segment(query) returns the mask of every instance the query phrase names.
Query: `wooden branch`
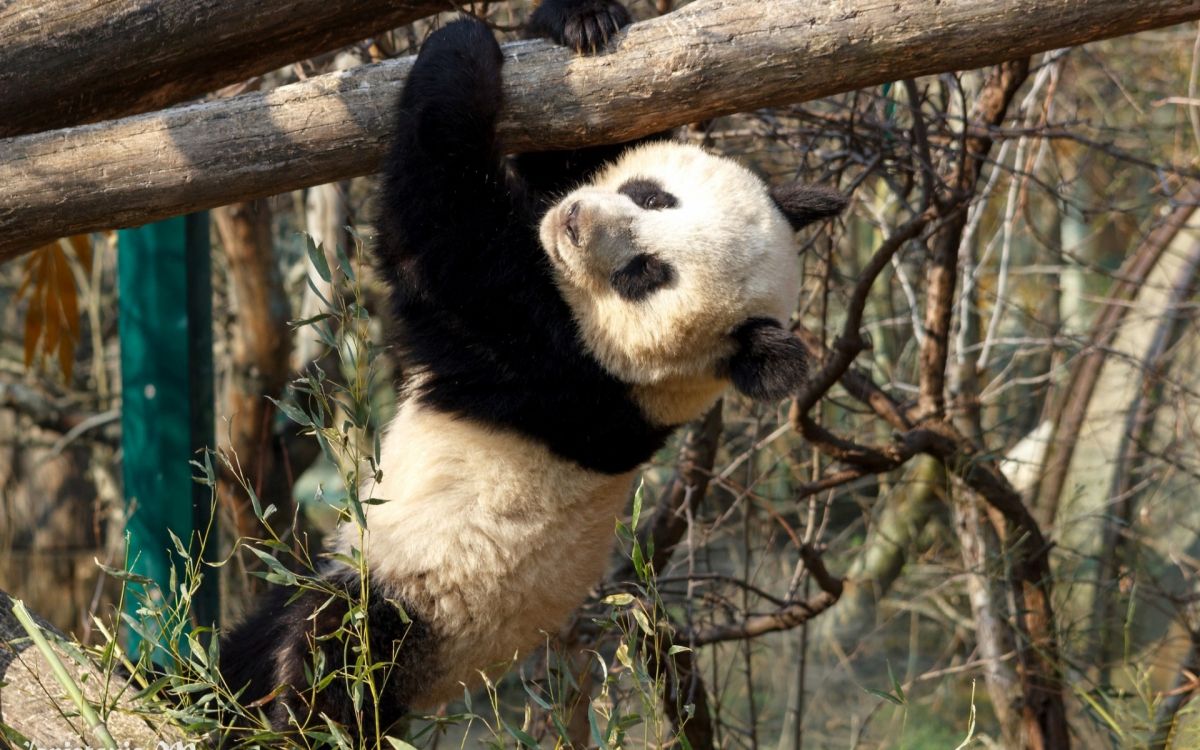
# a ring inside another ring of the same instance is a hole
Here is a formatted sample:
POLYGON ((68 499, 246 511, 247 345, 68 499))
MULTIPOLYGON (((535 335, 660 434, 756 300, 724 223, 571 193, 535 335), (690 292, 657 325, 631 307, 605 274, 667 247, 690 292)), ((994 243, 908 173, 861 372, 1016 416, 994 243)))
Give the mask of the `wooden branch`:
POLYGON ((356 42, 375 33, 403 25, 437 12, 456 9, 453 0, 269 0, 250 3, 213 0, 43 0, 0 4, 0 101, 5 102, 0 137, 86 123, 160 109, 294 62, 356 42))
POLYGON ((918 236, 928 223, 930 217, 925 214, 923 205, 922 211, 892 233, 881 244, 860 274, 847 305, 847 315, 842 332, 834 342, 830 356, 826 357, 820 369, 808 378, 803 388, 797 395, 791 407, 793 423, 800 417, 805 417, 817 402, 850 368, 854 360, 867 346, 861 334, 861 322, 870 290, 879 275, 905 243, 918 236))
POLYGON ((919 398, 914 421, 929 417, 941 417, 944 412, 945 383, 954 294, 958 278, 958 253, 967 220, 967 208, 974 195, 983 164, 993 143, 986 127, 999 125, 1007 114, 1009 105, 1029 73, 1029 59, 1019 59, 1001 64, 990 74, 972 109, 969 122, 986 128, 968 129, 955 165, 945 181, 949 192, 935 201, 939 217, 945 221, 933 241, 932 258, 926 277, 926 294, 928 298, 924 319, 925 335, 919 355, 919 398))
MULTIPOLYGON (((31 640, 13 610, 14 600, 0 590, 0 720, 32 742, 34 747, 103 747, 101 735, 80 718, 67 690, 55 675, 51 661, 31 640)), ((135 686, 130 685, 111 668, 103 669, 87 660, 79 648, 47 622, 35 616, 35 622, 51 645, 51 649, 66 668, 67 676, 103 718, 103 728, 119 747, 156 747, 191 744, 181 731, 166 718, 164 707, 148 699, 137 697, 135 686)), ((0 746, 9 747, 0 737, 0 746)))
MULTIPOLYGON (((666 16, 632 26, 613 40, 613 52, 585 59, 540 41, 506 45, 505 92, 508 102, 499 127, 509 149, 562 148, 623 140, 708 117, 805 100, 897 79, 985 65, 1041 51, 1200 18, 1200 0, 1008 0, 1002 4, 991 0, 915 0, 891 5, 862 0, 822 3, 810 0, 700 0, 666 16)), ((265 93, 255 93, 109 122, 0 140, 0 263, 59 236, 138 223, 368 173, 376 168, 389 137, 390 109, 412 60, 402 59, 323 76, 265 93)))
POLYGON ((800 553, 807 569, 822 591, 805 601, 797 601, 770 613, 751 616, 740 622, 714 625, 692 632, 688 632, 677 638, 678 642, 696 646, 733 640, 744 640, 772 632, 792 629, 819 615, 837 602, 843 593, 843 581, 829 573, 817 551, 806 545, 801 548, 800 553))

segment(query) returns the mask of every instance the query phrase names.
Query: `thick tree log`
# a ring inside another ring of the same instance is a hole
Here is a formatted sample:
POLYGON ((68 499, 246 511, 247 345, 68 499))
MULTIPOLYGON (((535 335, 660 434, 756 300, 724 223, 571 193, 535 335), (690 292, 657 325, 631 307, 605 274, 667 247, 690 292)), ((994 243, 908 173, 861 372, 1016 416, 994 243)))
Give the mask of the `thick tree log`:
POLYGON ((377 33, 456 6, 451 0, 265 0, 253 3, 224 0, 28 0, 0 5, 0 102, 4 102, 4 116, 0 118, 0 137, 86 123, 160 109, 289 63, 349 44, 377 33))
POLYGON ((111 669, 105 670, 88 660, 70 641, 45 621, 35 616, 34 621, 48 641, 54 654, 65 669, 65 677, 77 687, 102 721, 101 727, 89 727, 79 713, 49 659, 29 638, 27 632, 14 613, 14 600, 0 590, 0 721, 20 734, 0 737, 0 747, 25 746, 21 738, 40 748, 103 747, 104 736, 110 737, 119 748, 145 747, 188 746, 187 738, 165 716, 163 707, 136 697, 136 687, 128 684, 111 669))
MULTIPOLYGON (((502 135, 510 150, 569 147, 626 139, 708 117, 809 99, 902 78, 985 65, 1045 50, 1200 18, 1200 0, 957 0, 912 0, 897 4, 863 0, 821 3, 810 0, 699 0, 672 14, 634 25, 614 39, 611 53, 585 59, 540 41, 507 44, 502 135)), ((367 173, 376 168, 390 133, 389 111, 412 60, 402 59, 314 78, 291 86, 104 123, 0 140, 0 262, 54 238, 85 231, 138 224, 172 215, 367 173)))

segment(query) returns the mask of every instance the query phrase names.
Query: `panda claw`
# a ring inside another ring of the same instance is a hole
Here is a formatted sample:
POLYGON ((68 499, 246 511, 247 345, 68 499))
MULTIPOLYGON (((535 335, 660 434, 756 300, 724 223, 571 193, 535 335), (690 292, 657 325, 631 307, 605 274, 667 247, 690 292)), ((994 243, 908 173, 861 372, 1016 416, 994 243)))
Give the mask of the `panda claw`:
POLYGON ((535 13, 531 23, 531 30, 552 39, 560 45, 573 49, 576 53, 594 55, 602 51, 619 30, 632 22, 628 12, 623 5, 615 0, 545 0, 535 13))

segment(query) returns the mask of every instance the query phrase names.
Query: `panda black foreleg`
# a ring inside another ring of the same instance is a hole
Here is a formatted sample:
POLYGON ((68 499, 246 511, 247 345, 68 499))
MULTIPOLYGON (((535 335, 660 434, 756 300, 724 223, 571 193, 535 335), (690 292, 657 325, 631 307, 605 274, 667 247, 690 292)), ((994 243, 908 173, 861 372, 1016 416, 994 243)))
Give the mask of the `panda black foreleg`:
POLYGON ((436 295, 445 283, 474 277, 493 237, 512 221, 512 202, 496 141, 495 126, 502 99, 500 74, 503 56, 488 26, 475 19, 464 17, 434 32, 422 47, 406 81, 397 109, 394 144, 385 165, 381 205, 378 209, 376 260, 387 281, 400 281, 436 295))

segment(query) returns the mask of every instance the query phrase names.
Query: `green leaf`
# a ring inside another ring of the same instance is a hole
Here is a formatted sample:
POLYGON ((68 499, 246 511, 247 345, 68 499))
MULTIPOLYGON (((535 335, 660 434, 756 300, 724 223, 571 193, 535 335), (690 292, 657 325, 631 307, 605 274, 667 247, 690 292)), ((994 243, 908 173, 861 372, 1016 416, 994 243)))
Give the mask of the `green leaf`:
POLYGON ((153 586, 155 582, 151 578, 134 573, 130 571, 109 566, 102 563, 94 557, 94 563, 108 575, 119 580, 143 585, 144 586, 153 586))
POLYGON ((271 573, 265 578, 272 582, 288 585, 297 585, 299 580, 294 573, 289 570, 277 559, 268 553, 253 546, 248 545, 247 548, 269 567, 271 573))
POLYGON ((332 317, 331 313, 322 313, 306 318, 297 320, 289 321, 288 325, 293 328, 299 328, 312 325, 332 317))
POLYGON ((342 243, 337 243, 335 247, 338 263, 346 277, 352 282, 356 282, 355 275, 352 266, 342 243))
POLYGON ((616 593, 603 598, 602 603, 614 606, 626 606, 630 604, 634 601, 633 595, 626 593, 616 593))
POLYGON ((896 705, 900 706, 904 705, 903 701, 890 693, 880 690, 872 688, 865 688, 867 692, 878 697, 886 700, 896 705))
POLYGON ((646 614, 641 608, 636 608, 631 611, 634 618, 637 622, 639 626, 647 636, 654 636, 654 631, 646 614))
POLYGON ((647 577, 647 566, 642 554, 640 546, 635 540, 633 545, 631 559, 636 572, 640 580, 646 581, 647 577))
POLYGON ((181 557, 185 559, 189 558, 189 553, 186 547, 174 532, 173 530, 167 529, 168 533, 171 540, 176 551, 181 557))
POLYGON ((521 746, 535 750, 539 750, 539 746, 534 738, 522 730, 512 727, 506 722, 502 722, 505 730, 516 739, 521 746))
POLYGON ((589 703, 588 708, 588 718, 591 735, 597 747, 602 748, 608 747, 604 735, 600 730, 594 704, 589 703))
POLYGON ((895 676, 889 661, 887 664, 889 678, 894 694, 899 698, 902 703, 906 700, 903 688, 902 686, 895 676))
POLYGON ((413 745, 400 739, 389 736, 384 737, 395 750, 417 750, 413 745))
POLYGON ((332 328, 328 322, 313 325, 313 330, 321 341, 332 350, 339 350, 337 341, 332 328))
POLYGON ((0 722, 0 739, 8 741, 10 747, 17 747, 24 748, 33 747, 33 742, 24 735, 4 722, 0 722))
POLYGON ((633 665, 632 660, 629 654, 629 647, 628 642, 622 641, 616 650, 615 655, 619 663, 620 663, 628 669, 633 669, 633 665))
POLYGON ((303 426, 314 426, 310 416, 297 406, 289 402, 285 401, 277 400, 268 396, 267 398, 282 412, 291 420, 303 426))
POLYGON ((559 739, 569 741, 571 735, 561 718, 557 712, 551 712, 551 718, 557 732, 559 739))
POLYGON ((636 531, 643 505, 644 485, 644 480, 639 482, 639 484, 633 499, 632 515, 630 527, 636 531))
POLYGON ((310 277, 306 275, 306 283, 308 287, 321 301, 325 308, 331 308, 332 306, 330 302, 325 297, 317 288, 310 277))
POLYGON ((547 711, 553 711, 552 706, 547 701, 536 694, 528 683, 523 683, 524 690, 527 694, 538 706, 547 711))
POLYGON ((321 279, 327 283, 331 283, 332 277, 326 256, 322 246, 314 242, 312 236, 306 236, 306 242, 307 250, 310 261, 321 279))

